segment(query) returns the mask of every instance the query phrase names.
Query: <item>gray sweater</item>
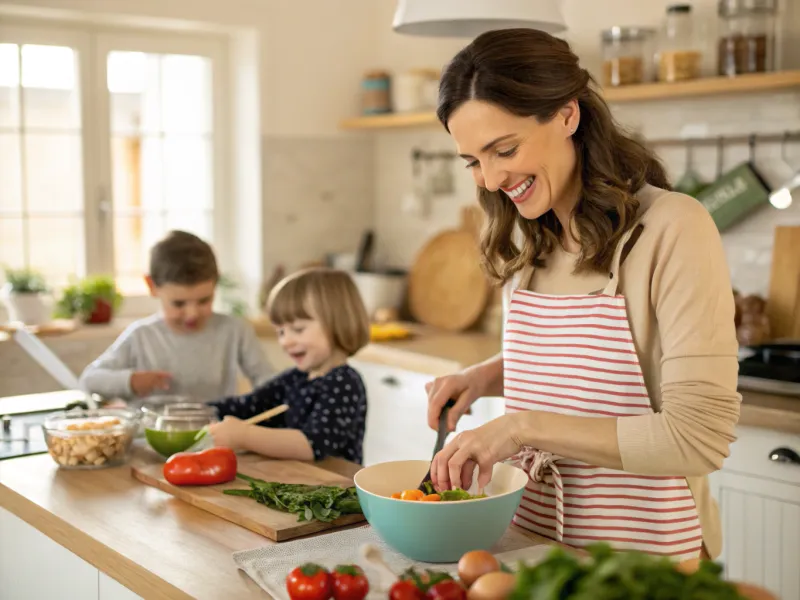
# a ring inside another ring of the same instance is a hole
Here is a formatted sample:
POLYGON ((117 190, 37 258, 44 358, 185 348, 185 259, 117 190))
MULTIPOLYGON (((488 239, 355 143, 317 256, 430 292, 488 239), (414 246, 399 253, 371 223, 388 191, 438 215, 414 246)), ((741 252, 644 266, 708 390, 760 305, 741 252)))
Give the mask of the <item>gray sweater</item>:
POLYGON ((86 367, 80 378, 80 385, 84 391, 110 398, 117 397, 130 399, 134 396, 130 386, 130 375, 136 371, 166 371, 172 375, 171 388, 161 394, 191 396, 194 401, 210 401, 237 394, 237 380, 239 369, 256 388, 274 375, 253 329, 245 320, 215 313, 200 332, 181 335, 171 330, 158 314, 137 321, 130 325, 100 357, 86 367))

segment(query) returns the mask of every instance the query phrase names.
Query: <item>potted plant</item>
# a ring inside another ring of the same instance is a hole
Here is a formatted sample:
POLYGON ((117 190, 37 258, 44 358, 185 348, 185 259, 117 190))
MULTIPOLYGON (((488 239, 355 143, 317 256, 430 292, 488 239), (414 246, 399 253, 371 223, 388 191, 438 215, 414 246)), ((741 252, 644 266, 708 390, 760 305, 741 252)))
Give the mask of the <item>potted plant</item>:
POLYGON ((90 276, 65 288, 56 307, 56 316, 63 318, 79 318, 86 324, 100 324, 109 323, 121 304, 122 300, 121 294, 117 291, 114 279, 108 276, 90 276))
POLYGON ((2 299, 9 316, 9 320, 13 322, 20 322, 26 325, 40 325, 50 321, 44 297, 49 292, 44 277, 39 273, 30 269, 14 269, 6 268, 5 273, 6 282, 2 289, 2 299))

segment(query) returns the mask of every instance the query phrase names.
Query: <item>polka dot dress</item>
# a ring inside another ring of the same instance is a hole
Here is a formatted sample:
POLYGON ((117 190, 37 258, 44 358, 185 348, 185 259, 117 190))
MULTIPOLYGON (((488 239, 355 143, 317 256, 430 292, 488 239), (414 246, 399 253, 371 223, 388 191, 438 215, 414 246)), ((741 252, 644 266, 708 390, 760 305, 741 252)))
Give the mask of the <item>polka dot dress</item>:
POLYGON ((317 378, 309 379, 308 374, 295 368, 285 371, 251 393, 241 396, 229 397, 210 404, 216 407, 219 419, 229 415, 245 419, 284 403, 290 407, 286 412, 260 425, 265 427, 298 429, 303 432, 313 449, 315 460, 321 460, 330 456, 343 458, 359 464, 363 462, 363 441, 366 423, 367 403, 365 386, 358 372, 348 365, 342 365, 317 378))

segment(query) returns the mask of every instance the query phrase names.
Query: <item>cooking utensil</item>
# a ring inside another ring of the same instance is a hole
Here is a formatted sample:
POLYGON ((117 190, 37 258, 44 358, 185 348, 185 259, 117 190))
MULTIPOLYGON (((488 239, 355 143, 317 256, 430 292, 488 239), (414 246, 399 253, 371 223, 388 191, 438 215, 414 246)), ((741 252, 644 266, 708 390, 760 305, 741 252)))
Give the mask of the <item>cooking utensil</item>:
POLYGON ((391 569, 385 561, 381 549, 375 545, 370 543, 366 543, 361 546, 360 550, 360 554, 364 561, 375 569, 379 575, 380 590, 388 590, 397 581, 398 577, 391 569))
MULTIPOLYGON (((446 438, 448 434, 447 427, 447 418, 449 411, 455 404, 455 400, 451 399, 446 402, 440 413, 437 434, 437 439, 435 444, 431 461, 442 450, 446 438)), ((430 466, 429 467, 427 473, 420 483, 417 489, 424 492, 427 491, 424 485, 425 482, 430 480, 431 473, 430 466)))
POLYGON ((693 162, 693 154, 694 146, 692 141, 688 139, 686 147, 686 164, 684 173, 675 185, 674 189, 690 196, 694 197, 707 186, 695 169, 693 162))
POLYGON ((67 390, 79 390, 84 395, 87 406, 92 410, 97 410, 97 404, 92 396, 82 391, 78 379, 56 354, 51 351, 38 337, 30 333, 23 328, 18 328, 14 334, 15 341, 43 368, 58 382, 67 390))
POLYGON ((368 271, 371 264, 372 253, 372 249, 374 241, 374 235, 373 231, 369 230, 363 234, 356 257, 356 261, 355 272, 363 272, 368 271))
POLYGON ((470 207, 465 207, 459 227, 441 232, 426 243, 417 255, 409 273, 408 286, 408 303, 411 314, 418 321, 430 326, 451 331, 461 331, 475 324, 483 313, 491 292, 490 284, 481 267, 481 254, 474 230, 470 207))
MULTIPOLYGON (((486 489, 487 497, 458 501, 436 502, 407 501, 391 498, 391 494, 413 488, 429 465, 423 459, 380 463, 363 468, 355 475, 354 480, 360 504, 367 520, 383 541, 396 551, 413 560, 435 563, 455 563, 467 551, 480 549, 489 551, 505 534, 519 505, 529 477, 523 470, 505 463, 495 463, 490 483, 486 489)), ((477 494, 477 476, 467 493, 477 494)))
MULTIPOLYGON (((207 434, 210 426, 206 425, 195 435, 195 442, 185 451, 190 452, 197 452, 208 448, 213 445, 213 440, 207 439, 207 434)), ((249 424, 256 424, 267 420, 288 410, 289 406, 285 404, 282 404, 245 420, 244 423, 249 424)))

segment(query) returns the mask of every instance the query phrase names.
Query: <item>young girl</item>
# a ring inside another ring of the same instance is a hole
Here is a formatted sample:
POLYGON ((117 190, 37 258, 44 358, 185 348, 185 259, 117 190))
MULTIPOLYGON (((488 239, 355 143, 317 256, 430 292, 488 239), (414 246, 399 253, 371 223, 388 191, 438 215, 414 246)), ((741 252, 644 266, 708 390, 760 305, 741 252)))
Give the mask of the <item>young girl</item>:
POLYGON ((249 451, 273 458, 308 460, 320 460, 328 456, 336 456, 361 464, 367 409, 366 391, 360 375, 346 363, 347 359, 367 344, 369 337, 369 320, 362 300, 350 276, 343 271, 315 268, 290 275, 273 288, 268 300, 267 311, 270 320, 276 328, 280 346, 297 364, 248 394, 212 402, 221 421, 210 426, 210 433, 216 445, 249 451), (262 424, 248 425, 241 421, 284 403, 290 407, 286 412, 262 424))

